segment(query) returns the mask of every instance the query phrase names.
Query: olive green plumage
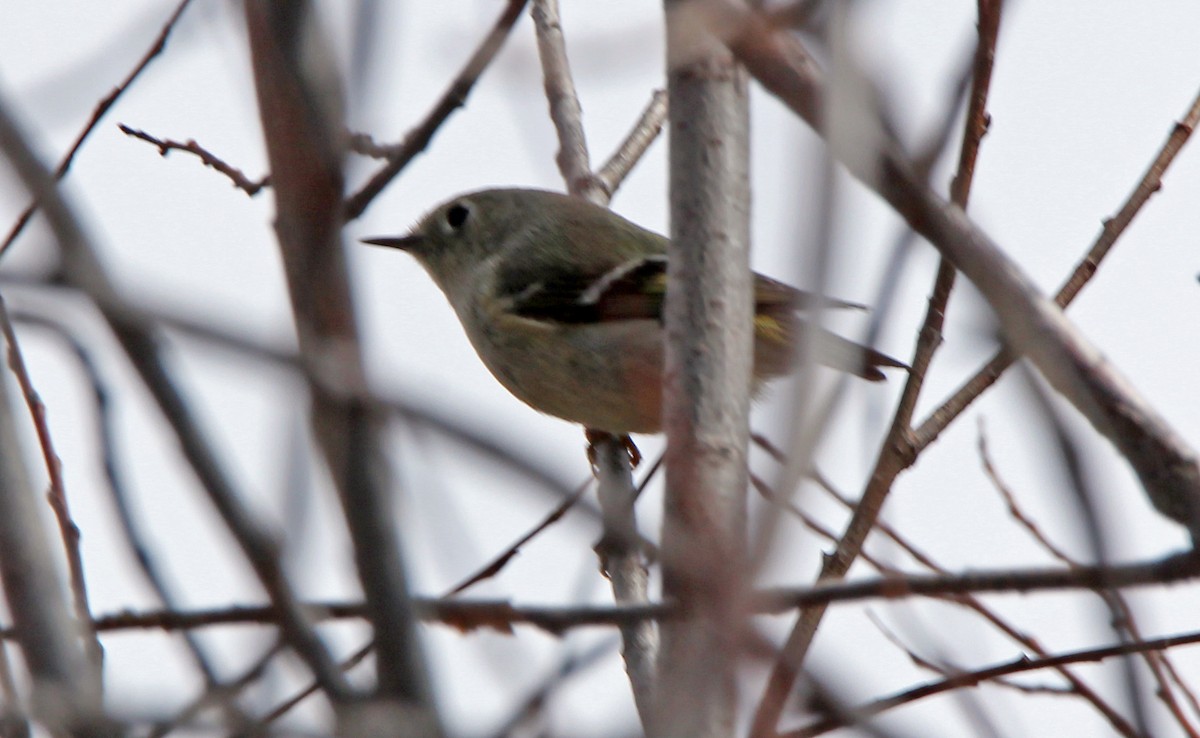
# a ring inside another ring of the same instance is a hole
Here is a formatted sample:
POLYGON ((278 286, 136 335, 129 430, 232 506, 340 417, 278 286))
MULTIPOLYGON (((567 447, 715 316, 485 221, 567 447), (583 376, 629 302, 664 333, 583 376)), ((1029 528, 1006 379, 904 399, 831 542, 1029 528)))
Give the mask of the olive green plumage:
MULTIPOLYGON (((368 239, 364 242, 407 250, 423 265, 447 297, 478 354, 495 377, 518 398, 539 411, 615 434, 656 432, 660 429, 663 353, 662 312, 666 286, 667 239, 583 199, 537 190, 494 188, 457 197, 433 209, 407 236, 368 239)), ((755 385, 789 370, 806 325, 796 312, 812 302, 812 297, 779 282, 755 274, 755 385)), ((875 381, 884 379, 879 366, 904 367, 901 362, 817 328, 817 361, 875 381)), ((828 299, 825 305, 850 305, 828 299)))

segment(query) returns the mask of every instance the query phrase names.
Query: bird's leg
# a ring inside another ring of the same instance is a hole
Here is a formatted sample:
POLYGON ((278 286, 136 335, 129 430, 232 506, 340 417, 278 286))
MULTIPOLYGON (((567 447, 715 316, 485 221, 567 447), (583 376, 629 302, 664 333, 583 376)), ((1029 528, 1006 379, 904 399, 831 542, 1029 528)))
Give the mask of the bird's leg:
MULTIPOLYGON (((587 455, 590 465, 595 473, 597 456, 596 445, 612 437, 610 433, 589 428, 585 428, 585 434, 588 444, 587 455)), ((642 456, 638 448, 629 435, 623 433, 618 439, 625 449, 628 455, 631 468, 636 469, 642 461, 642 456)))

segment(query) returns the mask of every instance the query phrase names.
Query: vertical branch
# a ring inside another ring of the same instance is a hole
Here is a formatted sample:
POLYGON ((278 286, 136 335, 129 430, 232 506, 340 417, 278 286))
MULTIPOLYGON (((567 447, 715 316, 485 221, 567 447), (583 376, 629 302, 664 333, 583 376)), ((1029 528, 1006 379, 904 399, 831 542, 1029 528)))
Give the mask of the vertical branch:
POLYGON ((665 595, 678 600, 688 617, 664 626, 654 733, 665 736, 732 736, 736 705, 735 672, 742 611, 749 399, 753 351, 752 277, 749 265, 748 78, 731 54, 696 22, 697 4, 666 0, 666 16, 670 143, 671 241, 665 311, 666 367, 664 382, 664 426, 667 433, 665 510, 662 555, 665 595))
MULTIPOLYGON (((649 599, 649 577, 638 539, 635 508, 636 492, 624 439, 588 430, 588 437, 595 453, 594 469, 598 483, 597 493, 604 515, 605 533, 600 548, 604 569, 612 584, 614 599, 620 605, 646 603, 649 599)), ((570 193, 606 206, 612 192, 603 179, 592 173, 582 123, 582 110, 578 100, 570 68, 556 0, 534 0, 531 11, 534 21, 549 110, 557 132, 560 148, 556 161, 570 193)), ((623 657, 642 725, 649 725, 655 692, 658 633, 656 625, 649 620, 622 628, 623 657)), ((622 145, 621 151, 629 150, 626 160, 636 160, 638 132, 655 126, 651 113, 637 124, 629 142, 622 145)))
MULTIPOLYGON (((394 513, 388 494, 388 474, 381 446, 384 415, 365 399, 366 386, 343 251, 340 241, 343 148, 340 91, 331 58, 319 35, 313 11, 307 3, 276 4, 265 0, 245 4, 256 87, 276 199, 276 228, 297 325, 302 363, 312 396, 312 420, 316 438, 341 499, 354 546, 356 562, 376 640, 379 707, 411 710, 407 717, 428 729, 423 734, 439 733, 408 591, 394 513)), ((379 730, 385 714, 343 713, 343 730, 379 730)))

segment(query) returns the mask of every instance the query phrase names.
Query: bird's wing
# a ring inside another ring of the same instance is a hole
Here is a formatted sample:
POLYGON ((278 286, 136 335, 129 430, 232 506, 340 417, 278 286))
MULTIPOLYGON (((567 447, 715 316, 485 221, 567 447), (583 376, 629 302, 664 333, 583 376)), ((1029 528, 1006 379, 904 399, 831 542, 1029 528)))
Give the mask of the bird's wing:
MULTIPOLYGON (((572 264, 568 270, 551 264, 539 264, 536 269, 500 269, 497 294, 506 300, 512 313, 531 319, 574 324, 639 319, 661 320, 666 288, 667 258, 663 255, 653 255, 614 264, 594 264, 591 270, 572 264)), ((756 314, 769 314, 810 309, 814 307, 865 309, 861 304, 830 298, 821 298, 756 273, 754 282, 756 314)))
POLYGON ((571 265, 569 269, 543 263, 535 268, 501 268, 497 283, 497 294, 508 303, 510 313, 534 320, 573 324, 642 319, 661 319, 663 298, 665 294, 666 257, 656 255, 607 265, 596 265, 591 269, 581 269, 579 265, 571 265))

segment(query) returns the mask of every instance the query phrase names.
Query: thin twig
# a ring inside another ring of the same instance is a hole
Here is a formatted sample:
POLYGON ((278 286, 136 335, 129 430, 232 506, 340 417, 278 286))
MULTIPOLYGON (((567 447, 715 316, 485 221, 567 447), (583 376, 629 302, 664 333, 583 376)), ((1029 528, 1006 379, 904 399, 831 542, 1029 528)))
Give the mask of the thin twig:
MULTIPOLYGON (((150 62, 164 50, 168 37, 186 8, 192 0, 182 0, 168 19, 150 48, 133 69, 110 93, 97 104, 90 119, 77 136, 72 145, 55 170, 55 179, 62 179, 68 171, 74 158, 87 138, 107 112, 148 66, 150 62)), ((9 248, 23 230, 40 204, 35 200, 22 213, 0 246, 0 257, 9 248)))
POLYGON ((158 337, 139 313, 124 302, 97 257, 93 245, 58 192, 54 178, 41 166, 25 141, 9 123, 6 112, 0 118, 4 125, 4 148, 27 186, 43 209, 62 251, 63 279, 88 295, 100 312, 179 441, 181 451, 268 593, 281 611, 280 626, 290 645, 329 686, 332 695, 338 691, 341 678, 321 641, 306 620, 280 562, 275 538, 250 514, 194 416, 163 360, 163 349, 158 337))
MULTIPOLYGON (((866 720, 896 707, 938 694, 973 686, 1010 675, 1079 663, 1096 663, 1106 659, 1200 643, 1200 634, 1194 632, 1133 643, 1124 643, 1105 647, 1082 650, 1034 659, 1023 656, 1004 663, 951 676, 944 679, 922 685, 850 710, 857 720, 866 720)), ((821 735, 849 724, 836 717, 830 717, 799 730, 780 734, 778 738, 805 738, 821 735)))
MULTIPOLYGON (((637 492, 633 485, 631 463, 626 447, 630 440, 588 430, 604 528, 601 543, 597 546, 602 568, 611 581, 614 599, 620 606, 644 604, 649 600, 647 565, 638 539, 635 507, 637 492)), ((549 113, 556 129, 559 145, 556 161, 569 193, 606 206, 619 179, 610 187, 591 171, 587 146, 581 118, 582 114, 570 68, 556 0, 534 0, 531 11, 534 23, 549 113)), ((650 620, 622 625, 622 653, 637 709, 644 726, 649 724, 655 691, 658 648, 658 625, 650 620)), ((630 167, 646 149, 638 143, 640 122, 627 140, 636 142, 629 149, 625 166, 630 167)))
POLYGON ((346 201, 344 209, 345 220, 353 220, 360 216, 374 199, 409 162, 426 148, 441 125, 457 108, 463 106, 474 85, 503 45, 528 0, 509 0, 494 26, 426 118, 406 135, 402 143, 386 164, 346 201))
MULTIPOLYGON (((273 722, 281 717, 303 701, 317 692, 321 686, 319 682, 315 680, 305 687, 298 691, 291 697, 283 701, 269 712, 261 717, 256 721, 258 726, 265 726, 273 722)), ((375 645, 373 641, 365 645, 341 662, 340 667, 343 671, 347 671, 361 663, 373 650, 375 645)))
POLYGON ((614 639, 600 641, 582 653, 567 653, 540 681, 508 719, 492 734, 492 738, 509 738, 515 735, 525 735, 519 729, 532 722, 546 707, 553 694, 565 686, 569 678, 586 670, 599 663, 615 649, 619 642, 614 639))
POLYGON ((979 418, 977 448, 983 470, 1004 503, 1010 516, 1046 551, 1054 558, 1069 566, 1074 566, 1079 564, 1073 560, 1060 548, 1052 542, 1033 519, 1026 515, 1018 504, 1015 495, 1002 478, 992 460, 984 427, 984 419, 979 418))
POLYGON ((250 180, 241 170, 234 167, 192 140, 182 143, 169 139, 160 139, 142 130, 133 128, 119 123, 118 128, 127 135, 147 142, 157 147, 161 156, 166 157, 170 150, 178 150, 196 155, 206 167, 212 168, 228 177, 236 187, 252 197, 269 184, 271 175, 267 175, 256 181, 250 180))
MULTIPOLYGON (((21 643, 24 660, 33 678, 35 719, 44 722, 50 730, 68 732, 69 727, 89 736, 98 733, 103 722, 101 670, 92 668, 78 642, 78 624, 72 622, 67 601, 34 498, 25 459, 21 455, 14 414, 6 392, 0 391, 0 581, 21 643)), ((37 160, 24 133, 19 129, 4 101, 0 99, 0 150, 29 192, 46 209, 52 224, 62 225, 64 208, 55 191, 55 181, 37 160)))
POLYGON ((278 640, 252 663, 242 674, 226 684, 210 682, 203 693, 182 709, 170 720, 158 725, 147 734, 147 738, 162 738, 172 732, 188 725, 205 710, 215 704, 233 716, 235 729, 245 729, 248 721, 244 712, 237 704, 236 697, 254 682, 262 678, 273 660, 287 647, 283 640, 278 640))
POLYGON ((489 562, 448 591, 447 596, 453 596, 461 593, 478 583, 494 576, 514 557, 520 552, 521 547, 562 518, 579 500, 590 486, 590 479, 579 486, 574 493, 564 499, 541 521, 489 562))
MULTIPOLYGON (((988 606, 980 599, 970 594, 957 594, 944 599, 973 610, 1009 638, 1037 656, 1046 656, 1049 652, 1037 639, 1011 624, 992 608, 988 606)), ((1138 731, 1106 699, 1080 677, 1065 667, 1057 667, 1057 671, 1070 684, 1073 691, 1089 703, 1108 720, 1116 732, 1128 738, 1138 738, 1138 731)), ((938 574, 950 574, 948 570, 938 564, 926 553, 919 549, 896 529, 885 521, 879 520, 874 529, 895 543, 919 564, 938 574)), ((818 485, 846 509, 852 511, 856 504, 818 475, 818 485)), ((884 575, 903 576, 903 572, 884 566, 864 549, 860 556, 884 575)), ((836 538, 828 534, 828 539, 836 542, 836 538)))
MULTIPOLYGON (((1051 541, 1032 518, 1026 514, 1018 503, 1015 495, 1002 478, 991 459, 981 418, 978 439, 978 450, 985 473, 1004 502, 1012 518, 1045 550, 1056 559, 1070 567, 1077 567, 1082 564, 1051 541)), ((1146 652, 1141 655, 1158 685, 1156 693, 1165 704, 1183 730, 1194 738, 1199 735, 1175 697, 1168 674, 1170 664, 1165 653, 1146 652)), ((1113 612, 1113 623, 1124 630, 1133 640, 1141 640, 1142 636, 1131 607, 1125 597, 1118 591, 1097 591, 1097 595, 1101 597, 1113 612)))
POLYGON ((626 137, 598 172, 596 177, 610 197, 661 133, 667 117, 667 93, 663 90, 655 90, 643 112, 626 137))

